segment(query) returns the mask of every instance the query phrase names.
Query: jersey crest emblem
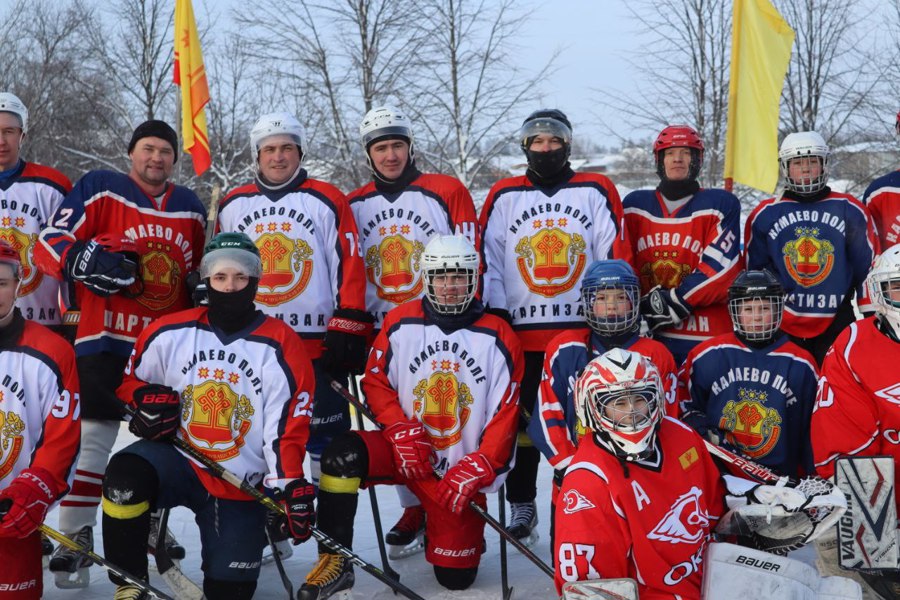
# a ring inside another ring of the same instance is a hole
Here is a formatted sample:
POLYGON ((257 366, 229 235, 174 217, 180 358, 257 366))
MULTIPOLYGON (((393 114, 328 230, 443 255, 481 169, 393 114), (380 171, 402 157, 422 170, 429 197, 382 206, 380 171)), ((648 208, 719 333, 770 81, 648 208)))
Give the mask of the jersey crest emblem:
MULTIPOLYGON (((693 269, 690 265, 679 260, 680 251, 676 249, 667 250, 659 249, 654 249, 649 261, 643 263, 640 269, 640 276, 642 289, 651 289, 658 285, 668 289, 676 287, 681 283, 682 279, 691 273, 693 269)), ((690 258, 690 254, 685 252, 685 258, 690 258)))
POLYGON ((563 512, 566 514, 573 514, 582 510, 590 509, 596 507, 594 504, 578 491, 574 489, 569 489, 563 496, 563 512))
POLYGON ((260 253, 263 273, 259 285, 256 301, 268 306, 278 306, 295 298, 305 290, 312 276, 313 268, 313 250, 306 241, 301 239, 292 240, 281 231, 289 231, 291 226, 289 222, 280 223, 272 222, 266 224, 258 223, 255 231, 262 234, 255 241, 260 253))
MULTIPOLYGON (((398 305, 421 295, 424 286, 420 273, 420 258, 425 246, 418 240, 409 240, 400 235, 390 235, 382 240, 380 244, 371 247, 367 250, 365 259, 367 280, 375 285, 377 296, 382 299, 398 305)), ((392 230, 397 226, 390 226, 392 230)))
POLYGON ((186 440, 212 459, 218 461, 228 460, 238 455, 251 426, 250 418, 255 412, 250 400, 244 395, 239 395, 231 389, 230 384, 237 384, 243 375, 220 368, 214 368, 201 365, 197 369, 198 378, 206 380, 199 384, 186 386, 182 394, 182 432, 186 440))
POLYGON ((437 450, 443 450, 458 443, 461 439, 463 429, 471 414, 472 394, 467 384, 459 382, 455 374, 459 368, 459 363, 445 359, 432 361, 432 374, 426 379, 420 380, 413 390, 414 396, 413 409, 416 416, 425 426, 431 439, 432 446, 437 450))
POLYGON ((585 253, 586 244, 581 234, 570 234, 559 228, 553 226, 554 222, 561 226, 565 225, 565 218, 534 221, 536 228, 540 228, 534 235, 522 237, 517 244, 515 250, 518 256, 516 260, 520 275, 527 288, 532 292, 545 297, 554 297, 571 289, 579 282, 587 260, 585 253), (546 225, 540 229, 542 223, 546 225))
POLYGON ((720 419, 719 428, 726 432, 725 437, 728 442, 738 447, 751 458, 761 458, 770 453, 780 439, 782 418, 777 409, 764 406, 769 397, 766 392, 743 388, 738 388, 738 401, 728 401, 723 409, 723 415, 720 419))
POLYGON ((703 492, 699 487, 693 486, 689 491, 679 497, 666 514, 648 535, 648 538, 668 542, 675 544, 680 543, 695 544, 707 536, 709 531, 709 514, 701 508, 700 502, 703 492))
MULTIPOLYGON (((24 423, 18 415, 12 411, 5 412, 0 409, 0 481, 11 472, 20 454, 24 441, 24 437, 22 434, 25 428, 24 423)), ((0 392, 0 401, 2 401, 3 392, 0 392)))
POLYGON ((172 258, 174 249, 173 244, 164 240, 147 239, 145 249, 141 252, 140 261, 140 274, 141 282, 134 284, 128 289, 133 292, 134 298, 141 304, 152 310, 161 311, 173 305, 178 297, 183 284, 182 270, 177 261, 172 258))
MULTIPOLYGON (((11 247, 19 253, 21 268, 21 285, 18 293, 20 297, 29 294, 39 287, 43 279, 43 273, 33 265, 32 255, 34 247, 37 241, 37 234, 27 234, 15 228, 1 227, 0 232, 0 238, 8 242, 11 247)), ((22 217, 13 220, 18 222, 22 217)))
POLYGON ((882 389, 875 391, 875 395, 894 404, 900 405, 900 383, 898 383, 882 389))
POLYGON ((801 286, 810 287, 818 284, 828 277, 833 267, 834 261, 834 246, 829 240, 817 238, 820 233, 818 227, 796 227, 796 239, 787 242, 782 249, 785 267, 792 278, 801 286))

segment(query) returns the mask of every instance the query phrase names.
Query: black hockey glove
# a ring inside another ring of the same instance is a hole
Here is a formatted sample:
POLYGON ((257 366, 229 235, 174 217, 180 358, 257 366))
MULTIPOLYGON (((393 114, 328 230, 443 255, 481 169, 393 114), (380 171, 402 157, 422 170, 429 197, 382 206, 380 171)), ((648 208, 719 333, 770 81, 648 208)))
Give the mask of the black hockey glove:
POLYGON ((512 317, 509 311, 502 308, 498 308, 488 307, 485 312, 492 314, 499 317, 504 320, 507 324, 512 325, 512 317))
POLYGON ((112 295, 133 284, 136 280, 137 264, 122 254, 108 251, 100 244, 93 240, 88 242, 76 241, 68 251, 65 262, 65 273, 68 280, 82 283, 95 294, 102 296, 112 295))
POLYGON ((340 308, 335 310, 332 317, 329 321, 327 330, 324 340, 324 351, 321 358, 323 369, 336 378, 342 378, 348 373, 361 374, 365 366, 368 339, 373 329, 374 319, 368 312, 355 309, 340 308))
POLYGON ((178 430, 181 420, 181 410, 180 395, 171 388, 167 386, 155 384, 148 384, 137 389, 134 393, 133 398, 136 409, 129 424, 129 430, 139 437, 153 441, 165 440, 174 437, 178 430))
POLYGON ((194 270, 188 273, 185 278, 185 283, 188 293, 191 297, 194 306, 197 307, 208 304, 208 289, 205 281, 201 279, 199 271, 194 270))
POLYGON ((310 539, 315 521, 315 487, 303 478, 289 482, 281 495, 281 502, 286 514, 286 518, 281 525, 287 529, 282 532, 292 538, 295 545, 310 539))
POLYGON ((679 299, 674 289, 667 289, 657 286, 640 300, 640 313, 647 321, 650 331, 665 327, 679 325, 691 314, 691 308, 679 299))

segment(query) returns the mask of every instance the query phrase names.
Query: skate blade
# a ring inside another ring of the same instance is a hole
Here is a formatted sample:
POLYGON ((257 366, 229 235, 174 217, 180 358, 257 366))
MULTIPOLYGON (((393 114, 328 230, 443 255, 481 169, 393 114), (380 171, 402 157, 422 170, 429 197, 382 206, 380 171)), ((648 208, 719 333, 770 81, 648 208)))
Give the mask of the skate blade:
POLYGON ((418 537, 408 544, 403 546, 397 545, 388 545, 389 553, 389 558, 393 560, 399 560, 407 558, 423 552, 425 550, 424 535, 419 535, 418 537))
POLYGON ((326 597, 326 600, 353 600, 352 588, 347 590, 343 590, 336 592, 332 595, 326 597))
POLYGON ((83 567, 73 572, 61 571, 54 572, 56 587, 62 589, 80 589, 87 588, 90 583, 90 573, 88 567, 83 567))
POLYGON ((540 537, 538 532, 534 529, 530 534, 522 538, 520 538, 517 540, 526 547, 530 548, 539 541, 540 537))

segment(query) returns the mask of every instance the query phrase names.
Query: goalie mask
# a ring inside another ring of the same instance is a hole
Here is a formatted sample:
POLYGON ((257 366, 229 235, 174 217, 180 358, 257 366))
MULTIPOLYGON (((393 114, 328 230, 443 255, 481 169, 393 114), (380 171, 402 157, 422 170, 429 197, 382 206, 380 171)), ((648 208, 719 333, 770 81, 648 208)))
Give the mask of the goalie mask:
POLYGON ((737 337, 746 343, 757 345, 770 343, 778 333, 782 321, 785 292, 779 280, 767 270, 748 270, 739 274, 728 289, 728 307, 737 337))
POLYGON ((866 282, 868 293, 882 326, 888 329, 894 339, 900 341, 900 243, 887 249, 875 260, 874 264, 867 277, 866 282))
POLYGON ((477 287, 480 263, 479 255, 472 244, 463 235, 443 235, 433 237, 425 247, 421 259, 422 272, 425 285, 425 294, 431 305, 438 314, 447 315, 461 314, 468 308, 475 296, 477 287))
POLYGON ((661 407, 662 385, 658 370, 648 359, 637 353, 616 347, 591 361, 575 384, 575 405, 578 418, 585 427, 591 429, 620 458, 631 461, 637 460, 651 455, 655 448, 655 436, 662 418, 661 407))
POLYGON ((591 329, 599 335, 605 337, 618 335, 630 331, 636 325, 639 315, 639 282, 632 267, 622 259, 594 261, 588 268, 582 280, 581 295, 585 318, 591 329))
POLYGON ((828 176, 828 161, 830 154, 829 148, 822 136, 813 130, 788 134, 781 144, 779 152, 779 160, 785 188, 801 195, 812 195, 824 189, 828 176), (790 174, 792 161, 796 161, 794 175, 790 174))

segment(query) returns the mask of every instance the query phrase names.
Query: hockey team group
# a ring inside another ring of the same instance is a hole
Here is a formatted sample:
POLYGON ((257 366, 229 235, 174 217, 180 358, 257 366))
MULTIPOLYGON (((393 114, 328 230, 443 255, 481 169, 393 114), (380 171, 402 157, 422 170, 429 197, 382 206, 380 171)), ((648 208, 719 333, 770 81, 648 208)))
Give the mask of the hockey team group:
POLYGON ((358 128, 372 180, 348 195, 302 168, 309 143, 297 118, 286 112, 261 115, 249 134, 256 179, 227 193, 207 211, 193 190, 169 182, 180 149, 176 133, 165 121, 149 120, 135 128, 127 148, 131 171, 90 170, 74 184, 51 167, 26 162, 28 109, 12 92, 0 96, 0 598, 40 598, 44 556, 59 587, 86 587, 92 552, 110 565, 116 600, 167 597, 148 584, 148 549, 178 560, 185 550, 165 534, 166 509, 183 506, 195 513, 202 553, 202 595, 209 600, 253 598, 265 552, 279 563, 294 543, 318 543, 318 561, 304 577, 297 599, 349 598, 361 566, 378 559, 353 554, 353 536, 361 488, 392 484, 405 512, 383 539, 395 559, 423 551, 438 584, 452 591, 475 587, 484 544, 487 494, 503 491, 510 510, 503 537, 552 576, 564 598, 718 599, 751 597, 708 581, 773 581, 771 598, 900 598, 897 568, 857 573, 839 569, 835 523, 847 508, 846 496, 831 483, 839 461, 900 453, 900 170, 874 181, 861 200, 828 188, 829 147, 816 131, 789 133, 779 149, 784 192, 758 203, 741 230, 741 204, 731 192, 699 185, 705 144, 690 126, 663 128, 652 147, 659 184, 621 197, 609 177, 570 168, 573 127, 561 110, 543 108, 528 115, 516 136, 528 163, 525 175, 501 179, 491 188, 479 216, 469 191, 453 177, 418 170, 413 123, 396 107, 378 107, 366 114, 358 128), (805 596, 788 579, 787 551, 815 543, 821 588, 805 596), (529 553, 546 502, 535 483, 542 454, 554 470, 549 512, 552 556, 529 553), (54 547, 43 519, 58 501, 62 543, 54 547), (140 440, 111 454, 122 420, 140 440), (92 543, 97 526, 102 527, 102 549, 92 543))

